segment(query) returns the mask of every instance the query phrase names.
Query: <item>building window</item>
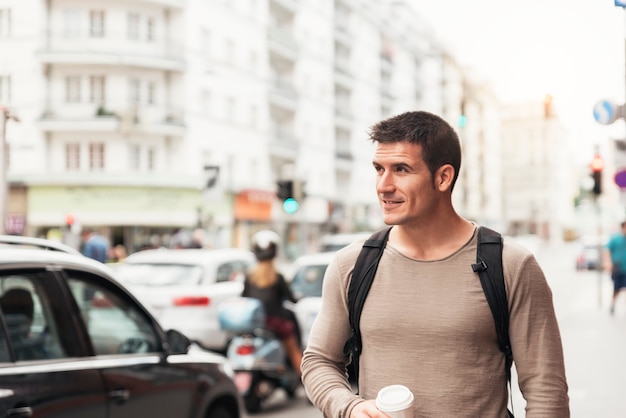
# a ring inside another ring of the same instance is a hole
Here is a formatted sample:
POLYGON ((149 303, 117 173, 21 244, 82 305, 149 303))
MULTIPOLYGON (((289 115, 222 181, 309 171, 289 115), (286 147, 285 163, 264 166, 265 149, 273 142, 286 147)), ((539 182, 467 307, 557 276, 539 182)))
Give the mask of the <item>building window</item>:
POLYGON ((0 9, 0 38, 10 38, 12 34, 12 11, 8 7, 4 9, 0 9))
POLYGON ((148 148, 147 153, 147 159, 146 164, 148 172, 149 171, 154 171, 155 167, 156 152, 155 148, 150 147, 152 148, 148 148))
POLYGON ((139 36, 140 16, 138 13, 128 13, 128 20, 127 35, 128 39, 133 40, 139 40, 139 36))
POLYGON ((67 171, 78 171, 80 168, 80 145, 77 143, 69 143, 65 145, 65 166, 67 171))
POLYGON ((65 99, 67 103, 80 103, 81 94, 80 90, 81 78, 78 76, 67 76, 66 80, 65 99))
POLYGON ((211 33, 208 29, 204 28, 202 28, 201 33, 201 45, 202 53, 207 59, 210 58, 211 54, 211 33))
POLYGON ((0 77, 0 103, 7 104, 11 103, 11 75, 4 75, 0 77))
POLYGON ((201 104, 201 114, 207 116, 211 114, 211 94, 209 90, 205 89, 204 88, 201 92, 200 98, 201 104))
POLYGON ((147 89, 147 96, 146 100, 148 104, 153 105, 156 103, 156 83, 154 82, 148 82, 147 89))
POLYGON ((139 103, 141 96, 140 92, 141 88, 141 85, 140 80, 136 79, 132 79, 130 80, 129 81, 129 99, 130 103, 139 103))
POLYGON ((105 33, 105 26, 104 28, 105 20, 105 12, 98 10, 90 10, 90 36, 99 38, 104 37, 105 33))
POLYGON ((80 11, 72 9, 70 10, 64 10, 63 15, 64 24, 63 33, 66 38, 74 38, 80 36, 81 16, 80 11))
POLYGON ((149 42, 153 42, 155 39, 155 22, 153 18, 149 17, 146 20, 146 40, 149 42))
POLYGON ((90 103, 104 104, 106 98, 105 94, 106 88, 106 78, 103 76, 90 76, 90 103))
POLYGON ((104 169, 105 161, 105 147, 103 143, 89 143, 89 171, 101 171, 104 169))
POLYGON ((129 161, 130 169, 136 171, 140 170, 141 166, 141 146, 136 144, 132 144, 131 146, 130 144, 129 155, 129 161))

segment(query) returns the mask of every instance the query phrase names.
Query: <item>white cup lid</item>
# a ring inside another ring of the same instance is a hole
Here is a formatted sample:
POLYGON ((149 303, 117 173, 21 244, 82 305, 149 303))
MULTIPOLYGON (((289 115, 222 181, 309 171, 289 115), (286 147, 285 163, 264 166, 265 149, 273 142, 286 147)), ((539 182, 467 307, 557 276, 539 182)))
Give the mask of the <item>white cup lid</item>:
POLYGON ((376 407, 382 411, 397 411, 405 409, 411 406, 414 400, 414 396, 410 390, 404 385, 391 385, 383 388, 379 391, 376 400, 376 407))

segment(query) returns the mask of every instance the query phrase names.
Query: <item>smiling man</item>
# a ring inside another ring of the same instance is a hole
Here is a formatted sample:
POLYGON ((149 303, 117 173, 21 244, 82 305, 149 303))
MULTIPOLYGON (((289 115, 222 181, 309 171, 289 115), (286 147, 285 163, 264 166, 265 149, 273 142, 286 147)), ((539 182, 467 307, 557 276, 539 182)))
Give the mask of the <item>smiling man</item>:
MULTIPOLYGON (((470 266, 476 259, 478 225, 461 217, 452 205, 452 193, 461 165, 461 149, 458 136, 450 125, 438 116, 416 110, 380 122, 371 128, 370 138, 377 145, 372 163, 376 173, 376 189, 385 224, 393 225, 370 291, 363 306, 360 324, 362 344, 359 366, 358 395, 353 392, 346 376, 346 367, 350 360, 342 351, 350 333, 347 293, 356 259, 363 244, 362 240, 339 251, 329 266, 324 280, 321 310, 313 326, 302 363, 303 381, 309 398, 328 418, 386 418, 377 408, 374 400, 379 390, 387 385, 403 384, 413 392, 415 417, 465 417, 502 418, 507 416, 508 393, 504 354, 499 349, 493 318, 477 275, 470 266)), ((526 417, 566 418, 570 416, 561 340, 551 294, 543 272, 532 254, 506 237, 503 248, 503 269, 509 308, 510 338, 521 390, 526 400, 526 417)))

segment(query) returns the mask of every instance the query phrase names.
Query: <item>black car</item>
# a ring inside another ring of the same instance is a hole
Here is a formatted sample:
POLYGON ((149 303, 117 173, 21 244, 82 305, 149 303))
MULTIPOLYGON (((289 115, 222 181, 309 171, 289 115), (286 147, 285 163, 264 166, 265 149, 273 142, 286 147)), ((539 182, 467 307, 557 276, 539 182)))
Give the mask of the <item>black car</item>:
POLYGON ((205 350, 190 342, 182 333, 174 330, 164 331, 146 309, 115 279, 111 270, 102 264, 77 254, 37 249, 1 247, 0 252, 0 417, 155 417, 240 418, 241 400, 232 379, 232 371, 222 355, 205 350))

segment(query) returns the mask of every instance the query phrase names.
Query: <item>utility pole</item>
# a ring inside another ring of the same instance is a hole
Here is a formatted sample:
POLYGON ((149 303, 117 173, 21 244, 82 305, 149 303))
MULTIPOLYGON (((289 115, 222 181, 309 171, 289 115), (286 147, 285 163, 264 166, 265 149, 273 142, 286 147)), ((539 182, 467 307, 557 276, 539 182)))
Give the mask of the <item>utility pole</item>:
POLYGON ((19 118, 14 114, 5 106, 0 106, 0 122, 1 148, 0 157, 0 234, 6 234, 7 211, 8 205, 9 187, 7 174, 8 172, 8 146, 6 138, 6 127, 9 120, 19 122, 19 118))

